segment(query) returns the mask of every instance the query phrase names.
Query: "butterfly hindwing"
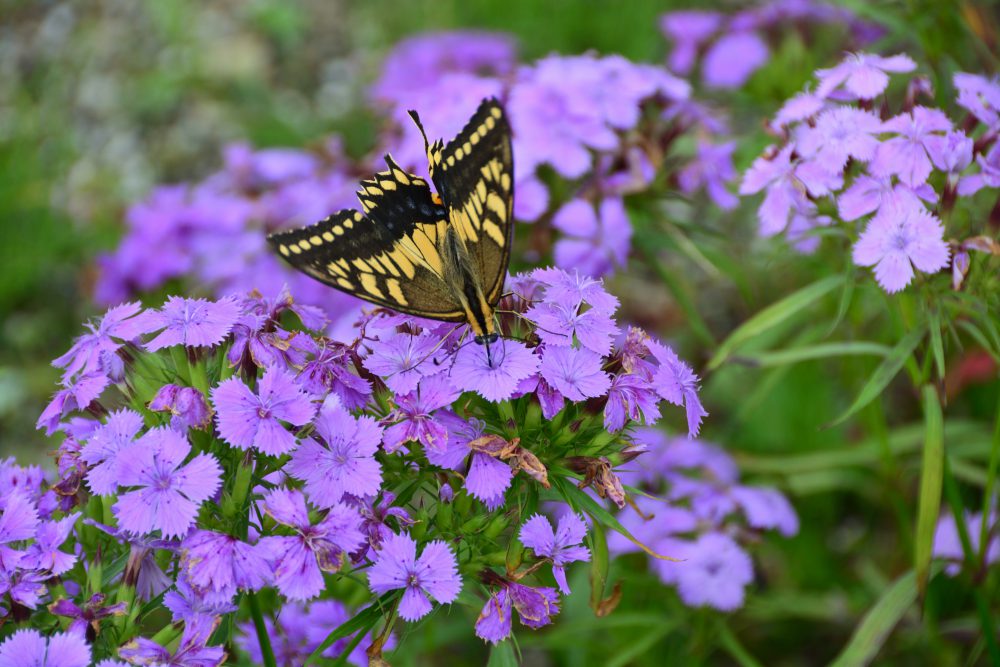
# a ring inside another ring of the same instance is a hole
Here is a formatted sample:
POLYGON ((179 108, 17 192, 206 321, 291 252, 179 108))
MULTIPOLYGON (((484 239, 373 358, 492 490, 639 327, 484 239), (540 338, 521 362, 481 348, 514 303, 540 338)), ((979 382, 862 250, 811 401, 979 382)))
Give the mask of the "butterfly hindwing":
POLYGON ((426 181, 404 171, 387 156, 389 169, 362 183, 358 195, 366 215, 352 210, 343 210, 312 226, 273 234, 267 239, 283 258, 298 269, 326 284, 376 304, 414 315, 442 320, 461 321, 466 317, 444 280, 442 261, 438 249, 438 237, 446 229, 446 210, 434 202, 426 181))
POLYGON ((439 141, 427 146, 431 176, 447 210, 450 222, 464 241, 471 257, 479 271, 484 293, 490 305, 495 305, 500 296, 507 270, 513 238, 513 165, 510 127, 505 113, 497 99, 485 99, 462 131, 444 147, 439 141))

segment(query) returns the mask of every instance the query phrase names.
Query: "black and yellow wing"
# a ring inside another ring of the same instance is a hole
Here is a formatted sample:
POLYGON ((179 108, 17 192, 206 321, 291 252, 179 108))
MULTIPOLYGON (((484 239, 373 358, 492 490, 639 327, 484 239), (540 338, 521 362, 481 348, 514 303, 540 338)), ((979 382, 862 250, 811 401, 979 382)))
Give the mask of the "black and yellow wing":
POLYGON ((326 284, 381 306, 417 316, 448 321, 463 321, 467 319, 464 310, 445 281, 445 272, 438 242, 446 232, 449 213, 435 200, 425 180, 402 169, 387 155, 388 169, 361 183, 358 194, 364 213, 352 210, 343 210, 311 226, 272 234, 267 238, 273 248, 294 267, 326 284))
MULTIPOLYGON (((439 140, 430 145, 424 135, 431 177, 447 212, 448 220, 464 241, 470 257, 478 272, 483 292, 490 306, 495 306, 500 297, 507 271, 513 237, 513 163, 510 126, 503 108, 495 98, 484 99, 470 120, 458 135, 446 145, 439 140)), ((423 128, 416 113, 411 110, 410 115, 424 134, 423 128)))

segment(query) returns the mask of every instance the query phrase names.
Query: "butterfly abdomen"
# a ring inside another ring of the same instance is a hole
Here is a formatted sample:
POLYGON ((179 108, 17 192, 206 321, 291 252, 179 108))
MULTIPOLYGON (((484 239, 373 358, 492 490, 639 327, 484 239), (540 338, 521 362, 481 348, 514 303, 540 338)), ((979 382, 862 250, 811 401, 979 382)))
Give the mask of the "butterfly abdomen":
POLYGON ((484 293, 482 279, 477 268, 473 262, 464 241, 453 226, 448 226, 445 233, 439 237, 439 252, 442 259, 445 281, 451 287, 454 297, 463 307, 469 324, 477 337, 495 333, 493 310, 484 293))

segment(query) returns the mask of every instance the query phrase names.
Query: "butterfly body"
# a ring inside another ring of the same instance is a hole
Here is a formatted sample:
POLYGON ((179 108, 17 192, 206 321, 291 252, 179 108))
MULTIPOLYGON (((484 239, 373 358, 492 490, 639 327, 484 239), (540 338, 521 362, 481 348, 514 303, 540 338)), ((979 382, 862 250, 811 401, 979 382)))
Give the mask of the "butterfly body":
MULTIPOLYGON (((279 254, 294 267, 324 283, 381 306, 424 318, 468 323, 478 342, 488 345, 498 338, 493 312, 502 292, 513 236, 513 174, 510 129, 502 108, 495 99, 486 99, 457 137, 444 146, 440 140, 430 144, 424 134, 430 176, 438 192, 432 192, 426 180, 402 169, 386 155, 388 169, 362 182, 358 195, 364 213, 345 209, 314 225, 273 234, 267 238, 279 254)), ((423 134, 423 128, 415 112, 409 112, 423 134)))

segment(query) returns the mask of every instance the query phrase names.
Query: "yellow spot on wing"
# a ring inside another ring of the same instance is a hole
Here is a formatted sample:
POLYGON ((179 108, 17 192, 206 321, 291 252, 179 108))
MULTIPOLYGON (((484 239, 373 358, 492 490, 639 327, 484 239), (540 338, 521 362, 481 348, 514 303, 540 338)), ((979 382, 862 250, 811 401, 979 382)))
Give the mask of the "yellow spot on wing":
POLYGON ((313 235, 309 240, 310 244, 313 245, 318 246, 322 244, 322 239, 318 236, 313 235))
POLYGON ((392 260, 400 269, 404 273, 408 279, 412 279, 415 275, 415 268, 413 264, 409 259, 406 252, 400 246, 388 253, 392 260))
POLYGON ((332 229, 333 233, 339 236, 344 234, 344 228, 339 225, 335 227, 332 229))
POLYGON ((287 246, 283 244, 279 246, 279 250, 282 255, 287 256, 288 256, 290 252, 287 246))
POLYGON ((505 244, 505 240, 499 227, 491 220, 486 220, 483 225, 483 228, 489 237, 496 242, 496 244, 502 248, 505 244))
POLYGON ((363 272, 370 273, 372 269, 368 265, 363 259, 354 258, 351 263, 358 269, 363 272))
POLYGON ((404 185, 410 185, 410 179, 406 173, 399 169, 392 169, 393 176, 396 180, 404 185))
POLYGON ((338 278, 337 283, 340 287, 346 290, 353 291, 353 284, 348 280, 344 278, 338 278))
POLYGON ((329 231, 323 232, 322 236, 322 238, 328 242, 332 242, 334 239, 334 235, 329 231))
POLYGON ((479 180, 476 185, 476 193, 478 201, 482 202, 486 200, 487 190, 486 184, 483 180, 479 180))
POLYGON ((487 117, 485 124, 488 130, 493 130, 496 124, 495 119, 492 117, 487 117))
POLYGON ((501 118, 502 114, 502 110, 498 107, 494 107, 492 108, 491 108, 490 112, 493 117, 497 119, 501 118))
POLYGON ((397 189, 397 185, 395 181, 387 180, 383 180, 379 182, 379 183, 383 189, 389 191, 393 191, 397 189))
POLYGON ((378 298, 383 299, 385 298, 381 290, 379 289, 376 277, 370 273, 365 273, 360 275, 360 281, 363 288, 370 294, 378 298))
POLYGON ((310 242, 304 239, 299 242, 299 246, 302 250, 306 251, 310 250, 311 247, 310 242))
POLYGON ((506 191, 510 191, 511 182, 510 175, 504 172, 501 176, 501 187, 506 191))
POLYGON ((386 279, 386 284, 390 295, 397 303, 404 307, 408 305, 408 303, 404 295, 401 290, 399 282, 392 278, 386 279))
POLYGON ((495 213, 501 222, 505 222, 507 213, 506 209, 506 205, 501 197, 494 192, 490 192, 486 200, 486 207, 495 213))
POLYGON ((355 212, 354 215, 354 220, 358 222, 360 222, 363 218, 363 216, 361 212, 355 212))

